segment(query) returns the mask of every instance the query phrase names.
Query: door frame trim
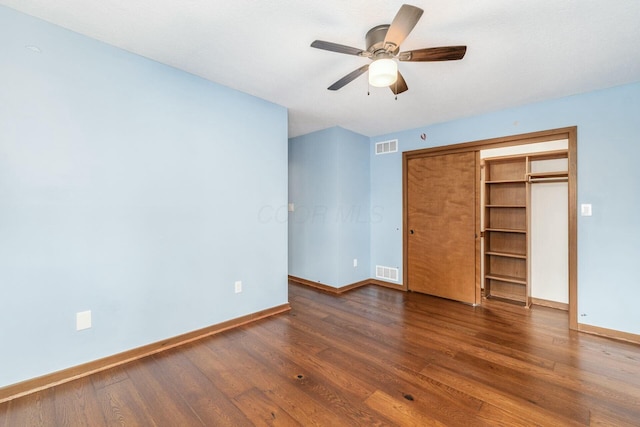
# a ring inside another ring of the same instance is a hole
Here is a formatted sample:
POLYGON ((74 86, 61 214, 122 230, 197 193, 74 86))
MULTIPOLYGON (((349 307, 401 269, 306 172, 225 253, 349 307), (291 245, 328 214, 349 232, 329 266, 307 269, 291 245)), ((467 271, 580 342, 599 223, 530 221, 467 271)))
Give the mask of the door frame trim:
MULTIPOLYGON (((403 152, 402 163, 403 231, 403 280, 402 289, 408 292, 408 259, 407 255, 408 247, 408 224, 407 171, 408 161, 416 158, 472 151, 478 152, 485 149, 528 144, 564 139, 568 139, 568 222, 569 258, 568 262, 569 280, 569 329, 578 330, 577 306, 578 293, 577 281, 577 126, 568 127, 528 133, 487 139, 403 152)), ((478 293, 480 288, 480 198, 479 180, 480 168, 476 163, 477 184, 476 193, 476 236, 476 287, 478 293)))

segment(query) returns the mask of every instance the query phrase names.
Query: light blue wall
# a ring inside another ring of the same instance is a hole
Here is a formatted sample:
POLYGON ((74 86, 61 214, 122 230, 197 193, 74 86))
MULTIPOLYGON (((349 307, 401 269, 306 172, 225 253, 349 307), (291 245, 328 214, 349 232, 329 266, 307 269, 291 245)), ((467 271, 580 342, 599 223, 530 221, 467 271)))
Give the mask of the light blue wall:
POLYGON ((336 127, 290 139, 289 144, 289 200, 296 208, 289 214, 289 274, 333 287, 341 287, 369 278, 369 160, 368 156, 369 138, 340 128, 336 127), (358 259, 358 267, 353 266, 353 258, 358 259))
POLYGON ((289 139, 289 202, 294 204, 294 211, 289 213, 289 260, 289 275, 336 287, 338 282, 338 261, 336 256, 338 248, 338 228, 336 222, 329 219, 337 216, 338 160, 337 127, 289 139))
POLYGON ((274 208, 287 204, 287 114, 286 109, 117 49, 0 6, 0 326, 0 387, 286 303, 287 299, 287 224, 268 215, 274 208), (79 332, 75 331, 75 312, 93 310, 93 328, 79 332), (235 280, 243 280, 243 293, 234 294, 235 280), (24 48, 28 45, 39 46, 41 54, 24 48))
POLYGON ((635 307, 640 299, 640 281, 638 271, 640 256, 640 222, 637 215, 640 210, 640 142, 640 82, 595 92, 543 102, 483 115, 376 137, 372 139, 370 152, 371 170, 371 203, 381 214, 382 219, 371 224, 371 266, 378 264, 402 267, 402 152, 381 156, 374 156, 373 143, 398 138, 400 151, 406 151, 571 126, 578 126, 578 203, 593 203, 593 217, 578 217, 578 307, 580 323, 633 333, 640 334, 640 311, 635 307), (427 135, 426 142, 419 137, 423 132, 427 135))
POLYGON ((369 278, 370 262, 370 199, 369 176, 370 165, 368 160, 369 138, 340 128, 338 135, 338 216, 337 221, 340 230, 338 238, 338 286, 343 286, 355 283, 369 278), (353 259, 357 259, 357 268, 353 263, 353 259))

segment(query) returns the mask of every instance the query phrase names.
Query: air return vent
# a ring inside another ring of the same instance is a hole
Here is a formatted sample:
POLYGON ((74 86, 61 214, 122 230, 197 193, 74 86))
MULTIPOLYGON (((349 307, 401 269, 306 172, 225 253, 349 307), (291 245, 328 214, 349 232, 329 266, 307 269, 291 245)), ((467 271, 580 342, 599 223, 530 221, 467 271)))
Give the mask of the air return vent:
POLYGON ((384 141, 376 143, 375 148, 376 152, 375 150, 376 155, 390 153, 399 151, 398 150, 398 140, 397 139, 393 140, 384 141))
POLYGON ((382 266, 376 265, 376 278, 394 281, 398 281, 399 270, 396 268, 382 266))

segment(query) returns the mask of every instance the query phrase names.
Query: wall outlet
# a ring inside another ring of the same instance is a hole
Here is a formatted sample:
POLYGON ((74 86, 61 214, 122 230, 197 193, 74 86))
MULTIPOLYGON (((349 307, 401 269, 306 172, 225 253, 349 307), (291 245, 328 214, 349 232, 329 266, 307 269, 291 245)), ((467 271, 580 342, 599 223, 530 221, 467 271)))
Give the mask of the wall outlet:
POLYGON ((353 267, 357 267, 358 263, 358 262, 357 258, 354 258, 353 261, 353 267))
POLYGON ((76 313, 76 330, 78 331, 91 328, 92 324, 91 311, 82 311, 84 312, 80 312, 76 313))
POLYGON ((240 281, 235 281, 235 293, 241 293, 242 291, 242 282, 240 281))

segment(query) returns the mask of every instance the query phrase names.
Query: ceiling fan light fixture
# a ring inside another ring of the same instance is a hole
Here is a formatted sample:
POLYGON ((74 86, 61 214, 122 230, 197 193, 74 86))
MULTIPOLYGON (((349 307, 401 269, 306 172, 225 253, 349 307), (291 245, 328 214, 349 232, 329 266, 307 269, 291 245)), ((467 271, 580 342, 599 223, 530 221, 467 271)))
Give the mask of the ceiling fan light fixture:
POLYGON ((374 61, 369 65, 369 84, 375 87, 386 87, 391 85, 396 82, 397 78, 398 68, 397 64, 392 58, 382 58, 374 61))

